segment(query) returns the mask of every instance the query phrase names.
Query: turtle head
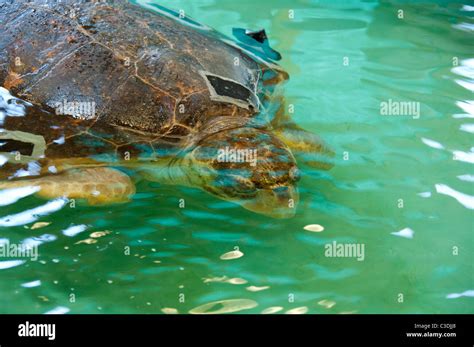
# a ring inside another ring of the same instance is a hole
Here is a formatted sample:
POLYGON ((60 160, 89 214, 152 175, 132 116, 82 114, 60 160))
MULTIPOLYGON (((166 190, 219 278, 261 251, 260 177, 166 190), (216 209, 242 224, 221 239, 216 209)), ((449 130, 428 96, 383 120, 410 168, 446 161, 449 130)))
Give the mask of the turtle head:
POLYGON ((212 194, 222 199, 238 203, 248 210, 277 218, 288 218, 294 215, 298 198, 296 183, 299 178, 299 172, 294 157, 286 145, 270 133, 254 128, 238 128, 218 132, 203 139, 190 154, 189 169, 195 171, 191 175, 199 180, 196 184, 212 194))

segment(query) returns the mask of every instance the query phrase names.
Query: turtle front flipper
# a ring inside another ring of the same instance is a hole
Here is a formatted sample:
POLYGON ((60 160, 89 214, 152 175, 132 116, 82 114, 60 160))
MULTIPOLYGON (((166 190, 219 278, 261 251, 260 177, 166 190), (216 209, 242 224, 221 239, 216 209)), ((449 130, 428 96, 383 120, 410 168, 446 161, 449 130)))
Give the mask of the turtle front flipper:
POLYGON ((99 167, 95 168, 87 168, 71 169, 57 175, 53 175, 30 179, 0 182, 0 189, 6 189, 30 186, 36 186, 40 188, 36 195, 45 198, 52 198, 65 197, 71 199, 85 199, 90 205, 108 204, 126 202, 135 192, 135 187, 130 178, 120 171, 110 168, 99 167))
POLYGON ((334 157, 334 153, 317 135, 303 129, 291 121, 289 121, 278 126, 275 130, 274 134, 291 149, 296 156, 302 159, 305 164, 311 167, 319 169, 328 170, 334 166, 330 159, 334 157))

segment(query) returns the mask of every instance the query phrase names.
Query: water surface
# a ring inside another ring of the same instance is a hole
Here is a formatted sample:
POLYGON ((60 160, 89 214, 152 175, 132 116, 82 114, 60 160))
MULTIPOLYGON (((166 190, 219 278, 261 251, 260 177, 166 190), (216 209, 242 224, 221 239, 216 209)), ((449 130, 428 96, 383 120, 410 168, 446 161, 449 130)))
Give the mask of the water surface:
POLYGON ((286 220, 270 219, 247 211, 236 205, 218 200, 198 190, 141 182, 138 193, 130 204, 101 207, 79 205, 72 209, 58 201, 46 201, 30 196, 0 207, 0 218, 47 205, 47 212, 35 221, 52 223, 32 230, 33 221, 24 224, 0 227, 0 241, 20 242, 24 239, 42 242, 38 261, 0 263, 0 313, 43 313, 53 310, 63 313, 158 313, 171 308, 183 313, 210 302, 237 299, 249 308, 238 312, 258 313, 270 307, 313 313, 474 313, 474 271, 473 267, 474 149, 473 145, 474 119, 474 8, 460 3, 419 5, 402 2, 289 1, 174 0, 160 2, 230 36, 234 27, 267 30, 272 47, 282 54, 281 64, 291 76, 284 90, 287 105, 295 105, 293 117, 298 124, 320 135, 336 151, 335 168, 325 173, 302 165, 304 174, 299 186, 301 198, 296 217, 286 220), (364 244, 365 259, 325 257, 325 244, 333 242, 364 244), (389 100, 420 102, 420 116, 381 116, 380 104, 389 100), (244 254, 239 259, 221 260, 221 255, 237 249, 244 254), (320 233, 303 230, 308 223, 325 226, 320 233), (100 231, 95 243, 77 243, 100 231), (185 208, 179 208, 180 198, 185 200, 185 208), (289 10, 294 10, 294 19, 289 19, 289 10), (398 18, 400 8, 405 18, 398 18))

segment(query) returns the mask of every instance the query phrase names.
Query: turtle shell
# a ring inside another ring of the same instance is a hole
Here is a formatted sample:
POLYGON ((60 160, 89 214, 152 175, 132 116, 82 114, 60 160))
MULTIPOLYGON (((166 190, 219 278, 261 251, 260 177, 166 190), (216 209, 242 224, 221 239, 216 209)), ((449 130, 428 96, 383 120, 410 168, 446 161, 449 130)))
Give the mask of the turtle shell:
POLYGON ((158 136, 185 137, 191 130, 196 131, 212 117, 227 116, 248 118, 258 113, 262 94, 262 75, 275 67, 256 60, 212 30, 200 25, 198 29, 174 18, 157 14, 138 6, 119 1, 103 3, 97 2, 81 2, 77 5, 69 5, 55 1, 42 2, 43 6, 21 1, 0 5, 0 29, 3 33, 0 42, 1 59, 0 78, 5 86, 17 95, 39 105, 55 109, 64 102, 94 103, 94 128, 111 125, 158 136))

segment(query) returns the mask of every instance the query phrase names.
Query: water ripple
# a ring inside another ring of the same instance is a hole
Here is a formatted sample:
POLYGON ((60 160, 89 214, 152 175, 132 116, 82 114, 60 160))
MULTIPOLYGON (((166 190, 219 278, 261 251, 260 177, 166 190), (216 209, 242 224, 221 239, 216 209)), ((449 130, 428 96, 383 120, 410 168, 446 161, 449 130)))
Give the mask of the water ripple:
POLYGON ((457 200, 457 201, 465 207, 469 209, 474 209, 474 196, 472 196, 459 192, 444 184, 437 184, 435 185, 436 191, 440 194, 442 194, 450 196, 457 200))
POLYGON ((7 227, 23 225, 36 221, 39 217, 50 214, 59 210, 66 204, 68 200, 63 198, 61 198, 49 202, 44 205, 25 211, 12 215, 7 216, 0 218, 0 226, 7 227))

